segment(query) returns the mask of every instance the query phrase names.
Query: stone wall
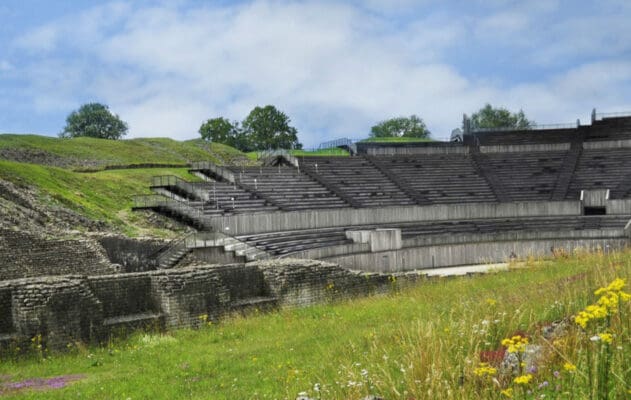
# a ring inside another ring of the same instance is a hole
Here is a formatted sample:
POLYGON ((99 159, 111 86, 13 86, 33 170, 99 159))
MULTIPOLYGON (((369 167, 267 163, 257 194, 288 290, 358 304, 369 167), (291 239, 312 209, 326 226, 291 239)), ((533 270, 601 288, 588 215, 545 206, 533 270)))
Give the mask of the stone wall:
POLYGON ((169 244, 161 241, 150 239, 145 240, 114 236, 99 238, 99 242, 106 252, 107 256, 112 263, 119 264, 124 272, 141 272, 156 269, 157 265, 155 256, 158 251, 169 244))
POLYGON ((73 274, 85 274, 89 275, 110 274, 118 272, 117 268, 109 262, 102 249, 98 244, 88 239, 82 240, 71 239, 63 240, 51 240, 27 233, 10 230, 0 230, 0 280, 15 279, 28 277, 73 274))
POLYGON ((61 348, 76 341, 94 342, 106 339, 110 334, 146 326, 161 328, 194 327, 207 320, 214 320, 226 314, 255 308, 262 309, 281 305, 298 306, 347 297, 391 290, 393 278, 389 275, 361 273, 350 271, 333 264, 319 261, 289 259, 218 266, 201 266, 170 270, 96 276, 73 275, 0 281, 0 344, 7 345, 13 344, 22 345, 37 335, 42 334, 44 345, 53 348, 61 348))

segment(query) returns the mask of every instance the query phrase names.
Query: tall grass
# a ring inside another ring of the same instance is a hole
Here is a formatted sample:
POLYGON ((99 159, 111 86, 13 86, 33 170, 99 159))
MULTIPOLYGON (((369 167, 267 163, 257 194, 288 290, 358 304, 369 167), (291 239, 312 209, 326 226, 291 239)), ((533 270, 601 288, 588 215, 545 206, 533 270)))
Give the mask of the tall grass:
MULTIPOLYGON (((394 291, 391 295, 358 299, 339 303, 234 318, 199 330, 183 330, 162 334, 138 334, 129 339, 114 341, 102 348, 75 346, 72 353, 28 360, 2 359, 0 375, 11 375, 10 380, 84 373, 86 378, 60 390, 15 393, 16 398, 79 398, 102 399, 116 398, 197 399, 295 399, 300 392, 319 399, 360 399, 369 394, 379 395, 389 399, 420 399, 523 398, 591 398, 594 384, 589 378, 586 361, 594 342, 587 342, 572 318, 595 300, 593 289, 606 286, 616 278, 628 279, 631 274, 631 252, 582 254, 549 261, 529 261, 515 266, 509 271, 474 277, 429 280, 414 287, 394 291), (528 347, 523 358, 528 363, 513 371, 511 366, 495 365, 502 340, 517 335, 528 338, 528 347), (496 371, 492 374, 479 374, 482 357, 496 371), (519 374, 533 375, 524 385, 514 382, 519 374), (552 337, 544 332, 554 325, 558 335, 552 337), (530 352, 536 348, 536 364, 530 352)), ((606 392, 610 399, 626 398, 628 389, 629 333, 629 305, 626 301, 610 326, 614 337, 608 367, 610 372, 606 392)))

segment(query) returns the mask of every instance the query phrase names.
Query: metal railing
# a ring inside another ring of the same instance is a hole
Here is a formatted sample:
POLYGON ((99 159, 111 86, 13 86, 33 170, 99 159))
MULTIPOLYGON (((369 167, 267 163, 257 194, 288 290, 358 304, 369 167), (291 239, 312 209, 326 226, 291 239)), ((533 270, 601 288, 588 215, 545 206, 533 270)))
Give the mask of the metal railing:
POLYGON ((340 147, 345 146, 350 147, 356 143, 356 140, 351 139, 347 138, 341 138, 329 141, 328 141, 321 143, 318 147, 319 150, 340 147))
POLYGON ((198 208, 190 206, 187 202, 179 201, 160 195, 138 195, 133 197, 133 208, 138 209, 152 209, 161 208, 189 219, 195 222, 202 227, 208 229, 212 229, 212 225, 210 222, 210 217, 204 215, 204 207, 198 208))
POLYGON ((218 166, 210 162, 198 162, 192 163, 191 170, 198 170, 202 171, 205 170, 209 171, 213 174, 229 182, 234 183, 235 179, 234 172, 228 168, 223 166, 218 166))
POLYGON ((508 127, 486 128, 472 128, 472 132, 492 132, 515 131, 520 131, 543 130, 572 129, 576 128, 580 126, 580 122, 578 121, 575 123, 569 123, 547 124, 530 125, 526 127, 508 127))
POLYGON ((610 118, 631 117, 631 111, 626 111, 628 112, 620 112, 600 113, 594 113, 593 116, 593 120, 600 120, 608 118, 610 118))

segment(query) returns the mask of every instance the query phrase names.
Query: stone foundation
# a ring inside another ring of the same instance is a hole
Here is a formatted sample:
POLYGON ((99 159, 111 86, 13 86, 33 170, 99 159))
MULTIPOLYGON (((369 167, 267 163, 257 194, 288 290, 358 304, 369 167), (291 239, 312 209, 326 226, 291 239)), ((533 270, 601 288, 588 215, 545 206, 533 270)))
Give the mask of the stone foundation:
MULTIPOLYGON (((266 309, 282 306, 300 306, 354 296, 391 291, 394 280, 392 275, 364 273, 347 270, 334 264, 319 261, 286 259, 218 266, 214 265, 135 273, 93 276, 73 275, 0 281, 0 344, 7 346, 24 344, 37 335, 42 335, 44 345, 51 348, 63 348, 74 341, 93 342, 104 340, 111 334, 148 326, 159 328, 195 327, 208 320, 215 320, 226 314, 256 309, 266 309)), ((419 275, 400 275, 401 283, 417 280, 419 275)))

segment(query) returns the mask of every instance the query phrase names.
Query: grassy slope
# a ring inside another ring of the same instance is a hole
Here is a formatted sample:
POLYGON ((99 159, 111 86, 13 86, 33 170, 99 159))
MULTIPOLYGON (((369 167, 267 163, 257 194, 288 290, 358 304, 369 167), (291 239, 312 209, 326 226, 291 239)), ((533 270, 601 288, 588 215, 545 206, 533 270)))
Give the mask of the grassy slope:
MULTIPOLYGON (((501 398, 499 390, 475 377, 472 371, 477 364, 479 350, 497 348, 501 339, 519 331, 527 332, 544 345, 537 333, 538 324, 571 316, 592 300, 592 290, 619 276, 628 279, 631 275, 631 252, 620 255, 592 255, 547 262, 529 262, 529 268, 471 278, 443 279, 384 297, 365 298, 333 305, 323 305, 234 319, 198 331, 184 330, 164 335, 138 335, 105 348, 78 348, 73 354, 56 355, 41 361, 37 358, 15 362, 5 359, 0 365, 0 376, 7 373, 14 381, 35 377, 49 377, 66 374, 85 374, 85 380, 61 390, 18 394, 16 398, 58 399, 77 398, 102 399, 114 398, 153 399, 294 399, 302 390, 319 399, 313 388, 316 383, 320 385, 322 399, 358 399, 370 394, 378 394, 388 399, 457 398, 501 398)), ((557 356, 541 367, 532 388, 552 375, 552 369, 561 369, 563 361, 557 356)), ((586 384, 581 385, 578 372, 569 386, 569 375, 564 375, 556 382, 575 391, 575 398, 585 398, 586 384)), ((624 349, 613 355, 618 374, 631 355, 631 344, 627 342, 624 349)), ((565 355, 578 366, 577 347, 570 347, 565 355)), ((621 344, 630 337, 628 331, 616 339, 621 344)), ((616 380, 614 388, 621 395, 623 385, 616 380)), ((557 398, 549 391, 546 398, 557 398)))
MULTIPOLYGON (((143 229, 145 225, 140 216, 131 212, 132 196, 138 194, 148 194, 152 176, 163 175, 175 175, 193 182, 198 179, 189 174, 185 168, 166 168, 109 170, 90 173, 79 173, 69 169, 0 160, 0 178, 10 181, 22 186, 36 187, 45 205, 61 205, 93 219, 106 221, 126 233, 132 235, 151 233, 163 236, 165 232, 156 231, 147 232, 143 229)), ((153 139, 136 139, 116 141, 88 138, 62 139, 32 135, 0 135, 0 150, 17 150, 42 151, 66 159, 84 161, 99 165, 139 164, 143 163, 182 164, 194 161, 210 161, 219 164, 244 155, 235 149, 221 144, 212 144, 197 140, 181 142, 165 138, 153 139)))
POLYGON ((22 185, 38 188, 42 196, 42 201, 50 206, 61 205, 92 219, 105 221, 132 235, 140 233, 139 227, 135 226, 140 220, 131 212, 132 196, 139 194, 150 194, 149 188, 152 176, 163 175, 175 175, 192 182, 198 178, 189 174, 186 168, 169 168, 135 169, 102 171, 94 173, 79 173, 60 168, 4 161, 0 161, 0 178, 22 185))
POLYGON ((216 163, 221 163, 222 159, 219 159, 242 154, 233 148, 221 144, 211 143, 205 143, 200 140, 191 140, 181 142, 166 138, 146 138, 123 140, 118 141, 90 138, 62 139, 51 137, 32 135, 14 135, 6 134, 0 136, 0 150, 6 148, 44 151, 57 156, 74 160, 88 160, 94 163, 106 165, 147 163, 166 163, 171 164, 195 161, 212 161, 216 163), (206 151, 202 146, 207 145, 211 151, 206 151))

